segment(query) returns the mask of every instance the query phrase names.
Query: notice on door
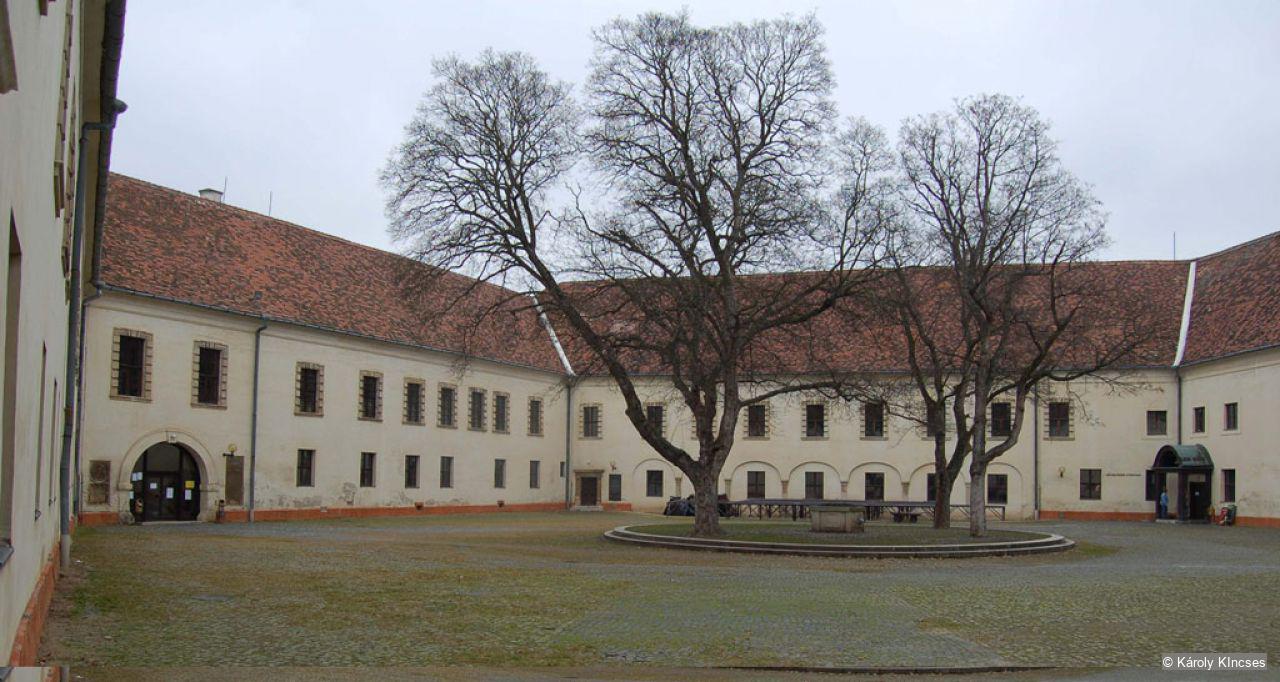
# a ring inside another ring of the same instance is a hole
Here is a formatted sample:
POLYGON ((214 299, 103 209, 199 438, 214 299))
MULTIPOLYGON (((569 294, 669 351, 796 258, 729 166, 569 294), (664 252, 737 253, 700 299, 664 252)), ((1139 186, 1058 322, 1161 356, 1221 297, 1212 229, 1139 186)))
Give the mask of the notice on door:
POLYGON ((192 498, 192 489, 188 489, 184 491, 184 499, 189 502, 192 498))
POLYGON ((195 482, 194 480, 186 480, 185 483, 185 488, 189 490, 194 488, 195 482))
POLYGON ((157 490, 158 488, 158 483, 153 481, 149 483, 149 489, 152 490, 157 490))
POLYGON ((166 499, 173 499, 174 497, 174 490, 172 487, 168 487, 167 489, 166 487, 166 499))

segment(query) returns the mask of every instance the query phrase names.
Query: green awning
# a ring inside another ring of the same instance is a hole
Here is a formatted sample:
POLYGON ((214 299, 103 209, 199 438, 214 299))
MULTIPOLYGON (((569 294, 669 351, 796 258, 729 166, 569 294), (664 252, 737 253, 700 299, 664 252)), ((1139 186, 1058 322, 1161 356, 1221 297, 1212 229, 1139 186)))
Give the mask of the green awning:
POLYGON ((1209 452, 1205 446, 1199 444, 1193 445, 1177 445, 1169 444, 1160 448, 1151 469, 1159 471, 1212 470, 1214 466, 1209 452))

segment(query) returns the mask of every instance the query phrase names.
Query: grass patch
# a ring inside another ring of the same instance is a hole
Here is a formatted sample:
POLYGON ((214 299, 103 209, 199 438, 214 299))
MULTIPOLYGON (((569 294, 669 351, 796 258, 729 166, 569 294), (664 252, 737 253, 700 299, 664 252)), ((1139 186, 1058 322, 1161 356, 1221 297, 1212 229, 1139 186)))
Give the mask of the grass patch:
MULTIPOLYGON (((811 531, 809 523, 737 521, 720 523, 724 534, 720 539, 757 542, 852 545, 924 545, 959 544, 1029 540, 1034 538, 1032 534, 1000 530, 989 530, 986 537, 972 538, 966 528, 935 529, 929 526, 902 524, 867 523, 863 533, 816 533, 811 531)), ((633 526, 629 528, 635 532, 674 537, 690 537, 692 530, 692 522, 633 526)))

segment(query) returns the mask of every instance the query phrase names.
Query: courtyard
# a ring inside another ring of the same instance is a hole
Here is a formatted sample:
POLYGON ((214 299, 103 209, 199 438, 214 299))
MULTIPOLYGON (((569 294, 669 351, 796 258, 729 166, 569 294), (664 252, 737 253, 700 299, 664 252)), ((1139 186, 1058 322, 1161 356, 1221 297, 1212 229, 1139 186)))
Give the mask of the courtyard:
POLYGON ((996 528, 1060 533, 1080 542, 1070 552, 1032 557, 949 560, 872 560, 740 555, 652 549, 609 543, 600 533, 617 525, 664 522, 654 515, 619 513, 506 513, 256 524, 181 524, 79 529, 74 547, 75 573, 60 583, 45 638, 43 657, 91 677, 111 678, 111 668, 359 666, 539 671, 608 669, 610 676, 713 667, 844 667, 1051 666, 1079 670, 1150 667, 1166 652, 1280 652, 1280 532, 1268 529, 1116 523, 999 524, 996 528))

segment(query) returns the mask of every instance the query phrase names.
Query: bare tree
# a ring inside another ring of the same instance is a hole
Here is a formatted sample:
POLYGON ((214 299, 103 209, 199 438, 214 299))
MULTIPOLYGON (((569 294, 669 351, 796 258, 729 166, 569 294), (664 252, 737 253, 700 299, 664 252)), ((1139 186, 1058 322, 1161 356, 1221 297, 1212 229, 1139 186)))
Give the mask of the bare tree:
POLYGON ((646 443, 688 476, 696 491, 695 535, 720 534, 715 498, 720 473, 734 444, 740 410, 773 397, 803 391, 843 392, 853 378, 825 362, 814 326, 823 314, 863 289, 877 258, 886 187, 876 179, 878 158, 859 153, 835 132, 831 77, 820 26, 812 17, 699 28, 682 15, 646 14, 632 20, 617 20, 597 30, 585 115, 572 100, 568 85, 553 82, 524 55, 485 53, 472 65, 452 58, 435 64, 438 78, 384 173, 394 236, 413 242, 412 255, 440 269, 466 269, 485 279, 519 281, 566 333, 620 389, 628 419, 646 443), (692 416, 698 451, 687 452, 649 421, 636 379, 646 373, 664 376, 692 416), (601 188, 588 200, 580 182, 601 188))
POLYGON ((959 472, 966 454, 970 456, 970 530, 975 537, 985 534, 986 473, 990 463, 1018 444, 1032 393, 1043 381, 1066 381, 1099 373, 1120 363, 1136 362, 1159 327, 1142 310, 1139 298, 1114 277, 1106 264, 1089 262, 1106 243, 1103 212, 1088 188, 1063 168, 1047 125, 1034 110, 1006 96, 992 95, 960 100, 952 112, 908 119, 902 127, 897 151, 902 175, 902 229, 895 240, 895 266, 926 266, 924 270, 895 267, 897 288, 893 300, 911 349, 908 359, 922 395, 949 399, 956 434, 950 457, 944 462, 940 438, 934 450, 940 499, 959 472), (1011 402, 1011 428, 1008 435, 989 440, 989 408, 998 399, 1011 402))

